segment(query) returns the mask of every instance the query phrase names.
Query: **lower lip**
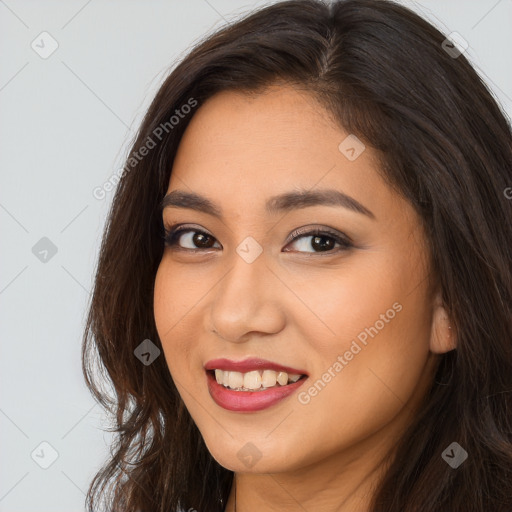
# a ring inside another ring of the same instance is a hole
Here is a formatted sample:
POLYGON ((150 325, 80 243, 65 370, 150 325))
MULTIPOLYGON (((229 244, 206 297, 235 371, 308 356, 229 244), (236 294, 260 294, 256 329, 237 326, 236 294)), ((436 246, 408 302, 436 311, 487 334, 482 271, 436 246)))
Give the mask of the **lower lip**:
POLYGON ((285 386, 277 386, 264 391, 235 391, 218 384, 212 372, 206 371, 209 392, 212 398, 219 406, 231 411, 242 412, 249 412, 263 410, 279 402, 287 397, 291 394, 303 384, 307 377, 285 386))

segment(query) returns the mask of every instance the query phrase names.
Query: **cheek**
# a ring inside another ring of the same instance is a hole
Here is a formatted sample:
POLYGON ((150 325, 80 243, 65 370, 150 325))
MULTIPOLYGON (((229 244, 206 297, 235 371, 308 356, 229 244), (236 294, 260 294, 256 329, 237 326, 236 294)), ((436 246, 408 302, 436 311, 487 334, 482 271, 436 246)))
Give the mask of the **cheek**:
POLYGON ((429 309, 424 296, 425 290, 421 287, 414 288, 407 276, 389 266, 386 271, 379 269, 339 273, 344 277, 327 280, 318 288, 304 282, 301 290, 314 314, 301 320, 302 332, 301 338, 310 346, 304 347, 304 353, 315 353, 315 357, 310 360, 313 377, 298 397, 303 409, 305 419, 313 430, 320 429, 322 414, 329 409, 339 435, 343 430, 348 436, 351 428, 360 430, 378 428, 400 411, 412 396, 425 370, 425 365, 429 355, 428 344, 430 329, 429 309))
POLYGON ((164 255, 156 273, 154 289, 154 311, 155 321, 160 332, 167 333, 167 336, 181 329, 187 317, 194 314, 194 310, 198 307, 205 294, 214 283, 209 283, 208 278, 204 271, 186 268, 173 262, 169 255, 164 255))
POLYGON ((188 315, 200 296, 199 292, 184 283, 183 274, 170 270, 170 266, 163 257, 155 278, 153 306, 155 323, 169 369, 173 377, 186 374, 188 365, 188 358, 191 348, 187 326, 188 315))
POLYGON ((399 316, 400 305, 393 306, 403 294, 403 285, 399 273, 383 263, 379 265, 364 262, 362 253, 358 260, 349 260, 337 269, 329 269, 325 272, 310 273, 299 281, 289 283, 301 299, 295 307, 297 313, 301 308, 305 313, 295 316, 303 334, 300 338, 310 345, 306 350, 312 350, 318 354, 325 364, 338 354, 350 349, 351 342, 356 338, 363 343, 371 336, 367 330, 377 322, 377 331, 389 331, 388 326, 394 322, 394 318, 399 316))

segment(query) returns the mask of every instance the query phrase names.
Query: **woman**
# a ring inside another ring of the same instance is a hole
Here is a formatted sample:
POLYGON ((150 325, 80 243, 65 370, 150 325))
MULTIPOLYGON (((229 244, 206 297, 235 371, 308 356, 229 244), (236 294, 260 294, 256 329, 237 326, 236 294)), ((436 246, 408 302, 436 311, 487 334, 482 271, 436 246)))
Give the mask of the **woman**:
POLYGON ((112 205, 102 245, 83 347, 85 377, 96 398, 115 415, 117 438, 111 458, 92 482, 88 497, 90 511, 103 499, 111 511, 209 511, 290 510, 390 512, 512 511, 512 337, 511 304, 512 174, 511 130, 504 115, 457 45, 412 11, 386 0, 346 0, 327 4, 313 0, 295 0, 266 7, 204 40, 171 72, 149 108, 129 156, 112 205), (116 391, 111 397, 94 377, 93 350, 116 391))

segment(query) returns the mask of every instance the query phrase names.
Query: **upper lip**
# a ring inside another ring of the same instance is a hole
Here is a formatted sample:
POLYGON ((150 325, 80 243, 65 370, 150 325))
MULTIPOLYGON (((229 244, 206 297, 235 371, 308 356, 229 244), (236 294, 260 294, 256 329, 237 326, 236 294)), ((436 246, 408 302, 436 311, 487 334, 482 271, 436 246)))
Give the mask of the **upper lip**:
POLYGON ((213 370, 218 369, 228 371, 237 371, 243 373, 255 370, 267 369, 284 372, 291 374, 307 375, 307 373, 303 370, 286 366, 270 361, 258 358, 249 358, 239 361, 235 361, 224 358, 214 359, 207 362, 203 367, 207 370, 213 370))

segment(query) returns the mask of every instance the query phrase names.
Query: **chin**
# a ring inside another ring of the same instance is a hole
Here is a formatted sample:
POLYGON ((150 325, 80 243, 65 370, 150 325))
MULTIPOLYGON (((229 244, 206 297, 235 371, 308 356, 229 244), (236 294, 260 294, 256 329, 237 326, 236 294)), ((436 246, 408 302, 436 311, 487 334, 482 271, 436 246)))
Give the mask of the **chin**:
POLYGON ((268 438, 266 447, 261 447, 265 440, 243 441, 235 441, 225 444, 219 444, 217 438, 217 442, 213 445, 206 443, 209 451, 212 456, 220 465, 229 470, 239 473, 269 473, 286 471, 294 468, 290 465, 293 461, 274 446, 268 446, 268 438))

